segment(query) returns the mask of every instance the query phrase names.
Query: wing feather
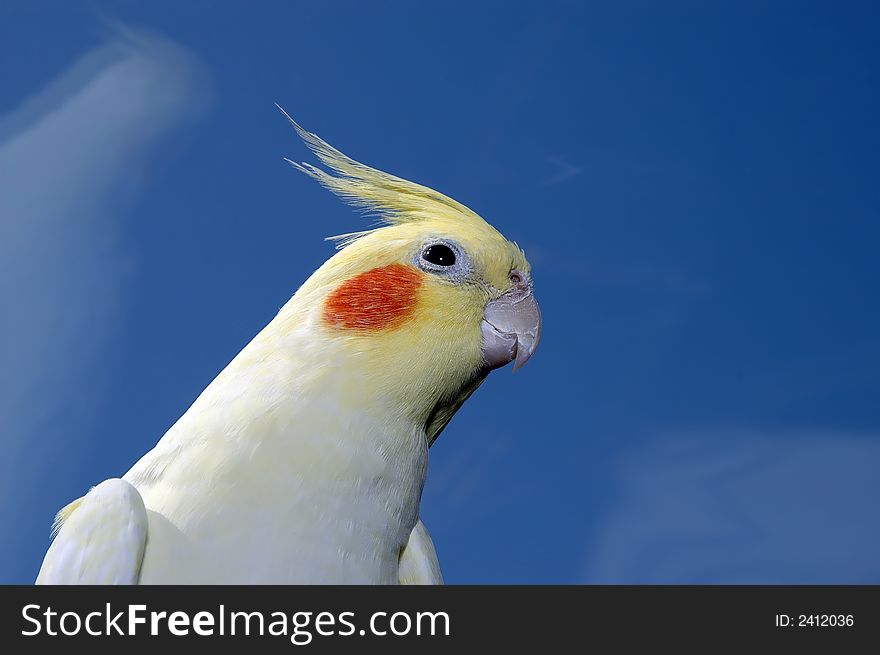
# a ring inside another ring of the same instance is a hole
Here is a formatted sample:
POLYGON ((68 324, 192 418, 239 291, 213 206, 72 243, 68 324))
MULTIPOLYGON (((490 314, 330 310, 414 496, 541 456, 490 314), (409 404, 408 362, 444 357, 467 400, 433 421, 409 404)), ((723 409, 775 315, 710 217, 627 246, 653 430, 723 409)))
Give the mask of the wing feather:
POLYGON ((421 520, 419 520, 412 531, 407 544, 401 554, 399 562, 399 583, 406 585, 442 585, 443 581, 436 552, 430 536, 421 520))
POLYGON ((70 504, 59 512, 54 529, 57 533, 45 557, 36 584, 137 584, 146 544, 148 522, 146 510, 141 496, 131 484, 120 479, 109 479, 93 488, 82 498, 70 504))

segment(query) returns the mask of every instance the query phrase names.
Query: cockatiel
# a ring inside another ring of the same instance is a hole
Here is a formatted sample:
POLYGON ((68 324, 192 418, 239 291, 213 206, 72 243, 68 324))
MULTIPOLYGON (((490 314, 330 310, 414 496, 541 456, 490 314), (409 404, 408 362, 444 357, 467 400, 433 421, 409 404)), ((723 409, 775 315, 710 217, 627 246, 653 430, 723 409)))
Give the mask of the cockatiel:
POLYGON ((431 444, 490 371, 513 361, 516 369, 531 357, 540 339, 541 319, 525 254, 469 208, 435 191, 356 162, 286 117, 327 169, 289 162, 346 200, 376 212, 385 226, 340 237, 340 249, 300 287, 278 314, 213 381, 151 451, 144 455, 121 479, 106 480, 58 513, 55 538, 44 558, 37 584, 263 583, 443 583, 434 547, 418 513, 431 444))

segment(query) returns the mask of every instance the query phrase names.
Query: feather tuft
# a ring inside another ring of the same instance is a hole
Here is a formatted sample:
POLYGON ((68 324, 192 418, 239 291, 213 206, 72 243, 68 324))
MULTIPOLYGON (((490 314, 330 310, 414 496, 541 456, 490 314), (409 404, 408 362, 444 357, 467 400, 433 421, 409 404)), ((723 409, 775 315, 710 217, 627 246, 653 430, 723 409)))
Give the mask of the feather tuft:
POLYGON ((80 498, 73 501, 58 511, 54 519, 50 534, 51 539, 55 538, 65 522, 70 516, 79 506, 84 498, 80 498))
MULTIPOLYGON (((311 177, 350 204, 373 213, 384 224, 393 225, 440 218, 444 218, 486 225, 481 217, 464 205, 430 188, 378 170, 356 161, 335 148, 316 135, 304 129, 276 102, 277 107, 292 125, 300 137, 329 171, 305 162, 298 162, 285 158, 293 167, 311 177)), ((343 248, 359 238, 376 230, 365 230, 328 238, 337 242, 337 248, 343 248)))

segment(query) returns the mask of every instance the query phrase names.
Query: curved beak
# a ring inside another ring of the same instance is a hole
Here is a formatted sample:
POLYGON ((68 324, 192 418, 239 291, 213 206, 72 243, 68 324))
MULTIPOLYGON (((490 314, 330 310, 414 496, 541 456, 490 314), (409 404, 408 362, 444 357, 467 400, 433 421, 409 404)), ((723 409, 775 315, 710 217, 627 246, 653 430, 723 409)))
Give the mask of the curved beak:
POLYGON ((488 369, 493 370, 514 361, 514 372, 527 362, 538 346, 541 334, 541 315, 539 307, 533 295, 531 285, 525 275, 515 270, 510 273, 514 286, 511 290, 486 305, 481 326, 483 359, 488 369))

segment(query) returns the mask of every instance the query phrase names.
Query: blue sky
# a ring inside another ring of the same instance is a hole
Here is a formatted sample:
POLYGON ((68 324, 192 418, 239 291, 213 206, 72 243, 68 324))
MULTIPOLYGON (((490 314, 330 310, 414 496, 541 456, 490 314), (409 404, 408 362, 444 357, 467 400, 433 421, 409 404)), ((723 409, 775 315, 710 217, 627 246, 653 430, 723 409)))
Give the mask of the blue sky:
POLYGON ((462 409, 434 447, 422 507, 448 582, 880 583, 880 471, 880 190, 880 45, 875 36, 879 10, 870 3, 738 2, 245 3, 12 2, 0 8, 0 362, 0 422, 6 455, 0 462, 0 582, 32 582, 47 546, 53 512, 100 480, 125 473, 333 250, 323 237, 366 227, 364 219, 281 160, 309 158, 274 103, 345 152, 371 165, 436 188, 469 205, 524 247, 531 261, 545 322, 542 346, 522 372, 497 371, 462 409))

